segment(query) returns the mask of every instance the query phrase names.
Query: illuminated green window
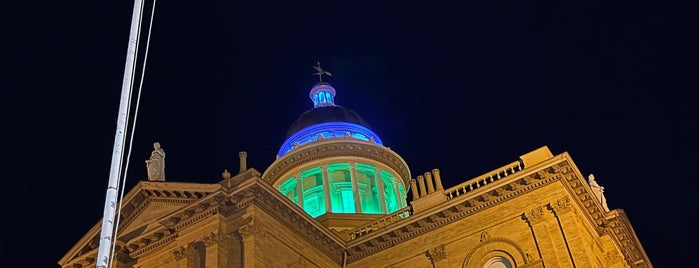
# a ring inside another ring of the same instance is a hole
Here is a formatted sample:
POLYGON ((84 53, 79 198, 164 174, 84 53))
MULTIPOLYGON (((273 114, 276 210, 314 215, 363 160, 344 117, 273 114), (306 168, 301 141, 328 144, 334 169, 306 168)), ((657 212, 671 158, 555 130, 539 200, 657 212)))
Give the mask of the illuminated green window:
POLYGON ((401 208, 403 208, 407 206, 406 200, 407 200, 406 192, 403 185, 400 183, 398 183, 399 195, 399 201, 401 205, 401 208))
POLYGON ((396 196, 396 192, 394 186, 395 177, 386 171, 381 171, 381 178, 383 182, 383 190, 387 213, 389 214, 396 211, 401 207, 402 203, 401 204, 399 198, 400 197, 396 196))
POLYGON ((292 201, 297 204, 298 204, 298 198, 296 178, 295 177, 291 177, 281 184, 280 184, 279 188, 280 192, 292 201))
POLYGON ((301 206, 311 217, 317 217, 328 212, 339 213, 357 213, 358 209, 357 204, 361 205, 361 212, 368 214, 381 214, 385 205, 386 213, 392 213, 407 206, 405 189, 402 183, 397 182, 397 178, 388 171, 382 170, 379 177, 376 166, 358 163, 355 170, 356 174, 357 194, 353 188, 351 168, 349 163, 335 163, 327 165, 329 201, 330 206, 328 208, 328 198, 325 193, 323 171, 319 166, 304 171, 299 174, 300 180, 295 177, 291 177, 279 185, 280 192, 296 204, 301 206), (383 194, 384 203, 380 202, 383 194), (354 199, 359 196, 359 203, 354 199))
POLYGON ((354 195, 352 187, 350 171, 350 167, 348 163, 340 163, 338 164, 332 164, 328 165, 328 179, 330 186, 331 205, 333 213, 356 213, 356 210, 354 200, 354 195))
POLYGON ((326 213, 325 200, 323 188, 323 183, 321 169, 317 167, 303 172, 301 174, 303 190, 303 207, 306 212, 313 217, 316 217, 326 213))
POLYGON ((362 164, 357 164, 356 171, 361 208, 362 213, 371 214, 381 214, 382 212, 379 195, 378 182, 376 176, 376 168, 373 166, 362 164))

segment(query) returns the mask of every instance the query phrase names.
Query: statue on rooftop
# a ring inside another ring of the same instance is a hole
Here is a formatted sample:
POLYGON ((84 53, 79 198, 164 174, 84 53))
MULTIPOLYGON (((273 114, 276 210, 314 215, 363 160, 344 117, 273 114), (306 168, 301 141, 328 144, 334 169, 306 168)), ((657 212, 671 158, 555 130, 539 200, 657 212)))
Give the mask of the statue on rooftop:
POLYGON ((164 163, 165 153, 161 146, 159 142, 153 143, 154 149, 151 154, 150 159, 145 160, 147 168, 148 174, 148 181, 165 181, 164 171, 165 161, 164 163))
POLYGON ((602 204, 603 208, 605 211, 609 211, 609 209, 607 205, 606 200, 603 193, 604 191, 604 187, 600 186, 596 181, 593 174, 590 174, 588 177, 589 186, 590 186, 597 200, 602 204))

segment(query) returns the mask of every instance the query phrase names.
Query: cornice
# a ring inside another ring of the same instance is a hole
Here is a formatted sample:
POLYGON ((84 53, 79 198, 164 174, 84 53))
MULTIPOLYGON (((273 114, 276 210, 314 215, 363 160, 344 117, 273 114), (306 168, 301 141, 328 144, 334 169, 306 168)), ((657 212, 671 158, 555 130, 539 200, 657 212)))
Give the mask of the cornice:
POLYGON ((559 180, 567 173, 570 168, 566 162, 559 162, 534 172, 522 173, 526 175, 508 177, 503 180, 475 190, 449 200, 446 206, 438 210, 429 210, 419 214, 414 214, 403 220, 395 222, 386 226, 382 229, 369 232, 348 243, 348 263, 354 262, 395 245, 463 219, 484 210, 545 186, 559 180))
MULTIPOLYGON (((252 178, 241 184, 236 190, 229 193, 220 192, 211 194, 195 203, 158 221, 159 227, 132 238, 125 242, 118 244, 116 248, 127 261, 136 259, 176 240, 182 230, 219 213, 224 216, 231 215, 235 212, 254 206, 267 213, 339 264, 341 264, 345 245, 340 237, 328 229, 320 225, 309 216, 268 185, 257 178, 252 178)), ((96 249, 81 257, 83 263, 96 257, 96 249)), ((128 236, 127 233, 119 237, 128 236)))
POLYGON ((624 211, 620 209, 609 211, 607 219, 607 226, 606 231, 621 248, 625 260, 630 267, 637 267, 641 268, 652 267, 650 261, 632 227, 624 211))
POLYGON ((131 258, 135 259, 175 240, 179 235, 181 230, 193 225, 219 213, 226 204, 221 201, 226 199, 224 195, 220 190, 218 193, 209 193, 206 197, 199 200, 182 209, 163 218, 158 221, 159 227, 129 240, 124 242, 124 246, 131 258))
POLYGON ((380 162, 399 172, 406 186, 410 177, 410 172, 406 163, 398 154, 386 147, 372 143, 353 139, 333 139, 331 140, 321 140, 301 147, 288 153, 271 164, 262 176, 263 180, 273 185, 282 175, 291 170, 302 165, 313 161, 335 157, 350 156, 366 158, 380 162))
POLYGON ((237 211, 249 206, 255 206, 274 218, 279 222, 287 227, 323 253, 337 263, 341 265, 345 246, 341 239, 338 235, 318 223, 306 213, 296 206, 270 186, 263 182, 259 182, 242 191, 237 193, 229 198, 234 205, 237 211))
MULTIPOLYGON (((614 210, 608 213, 603 210, 601 204, 594 199, 591 192, 574 164, 566 153, 549 161, 523 171, 519 176, 509 176, 486 186, 481 187, 452 198, 443 205, 427 211, 384 224, 380 229, 366 228, 359 230, 352 236, 353 240, 348 243, 348 262, 351 263, 418 236, 432 231, 441 227, 502 203, 557 181, 561 182, 573 198, 547 204, 550 209, 570 209, 568 202, 576 202, 584 211, 583 215, 592 224, 599 235, 610 233, 614 241, 620 246, 627 262, 632 267, 650 267, 650 263, 628 220, 622 210, 614 210)), ((523 219, 530 220, 528 216, 536 216, 523 213, 523 219)))
MULTIPOLYGON (((126 201, 122 207, 119 228, 123 229, 130 224, 145 211, 148 206, 156 204, 181 204, 186 208, 173 213, 166 219, 160 221, 161 227, 154 229, 124 241, 124 237, 133 237, 133 232, 120 234, 116 239, 116 250, 121 252, 123 256, 128 256, 135 258, 172 240, 178 236, 176 232, 217 212, 217 207, 206 205, 212 202, 197 202, 205 199, 215 191, 221 188, 219 184, 204 184, 159 182, 146 182, 142 181, 125 197, 126 201)), ((88 234, 92 237, 76 251, 72 258, 66 259, 66 263, 80 264, 84 267, 94 266, 94 259, 96 259, 101 229, 95 228, 88 234)))

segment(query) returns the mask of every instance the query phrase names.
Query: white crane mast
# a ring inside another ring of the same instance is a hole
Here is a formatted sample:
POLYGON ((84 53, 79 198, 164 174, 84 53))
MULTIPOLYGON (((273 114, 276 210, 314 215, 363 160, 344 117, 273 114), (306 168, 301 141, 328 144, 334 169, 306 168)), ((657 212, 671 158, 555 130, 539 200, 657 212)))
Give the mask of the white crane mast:
POLYGON ((117 202, 117 191, 119 188, 119 178, 121 177, 123 152, 126 126, 128 118, 128 113, 133 83, 132 81, 135 68, 135 58, 137 51, 137 45, 140 32, 140 25, 142 14, 143 0, 135 0, 134 5, 125 67, 119 108, 117 120, 117 124, 108 185, 106 194, 102 224, 99 240, 98 256, 96 266, 98 268, 107 268, 111 263, 112 254, 111 253, 112 243, 117 202))

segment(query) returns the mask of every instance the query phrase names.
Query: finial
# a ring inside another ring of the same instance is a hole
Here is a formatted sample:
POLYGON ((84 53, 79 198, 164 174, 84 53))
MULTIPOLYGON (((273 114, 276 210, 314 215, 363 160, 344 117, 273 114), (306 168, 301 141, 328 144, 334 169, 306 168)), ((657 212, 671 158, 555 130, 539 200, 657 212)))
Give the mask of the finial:
POLYGON ((243 151, 240 151, 239 154, 239 159, 240 167, 239 174, 242 173, 247 170, 247 152, 243 151))
POLYGON ((326 74, 325 75, 331 76, 333 75, 329 72, 322 69, 320 65, 319 61, 317 61, 317 66, 313 66, 313 67, 316 71, 317 72, 312 75, 318 75, 319 77, 319 81, 322 82, 322 75, 326 74))
POLYGON ((225 179, 230 179, 232 174, 226 169, 224 169, 224 171, 222 173, 222 178, 225 179))

